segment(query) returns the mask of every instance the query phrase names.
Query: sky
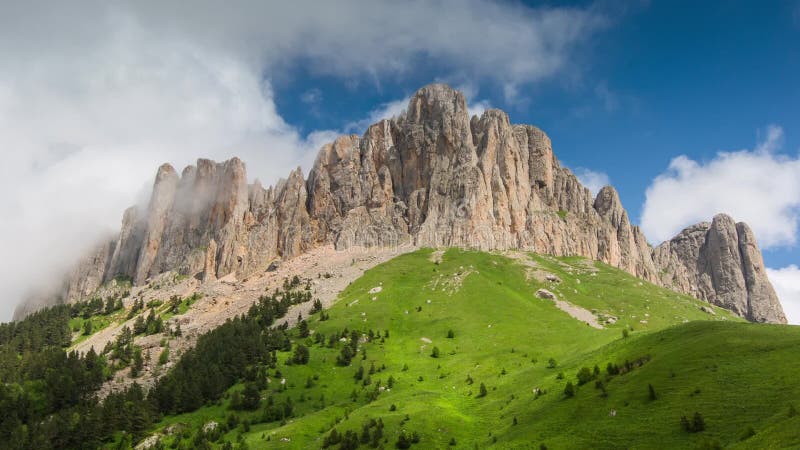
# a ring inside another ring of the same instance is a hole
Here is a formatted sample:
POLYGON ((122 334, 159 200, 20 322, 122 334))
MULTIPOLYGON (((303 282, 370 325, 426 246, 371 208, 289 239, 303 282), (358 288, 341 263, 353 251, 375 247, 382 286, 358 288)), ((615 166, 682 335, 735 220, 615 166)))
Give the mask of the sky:
POLYGON ((237 1, 232 3, 159 1, 89 1, 76 6, 65 2, 1 2, 0 7, 0 153, 0 249, 0 320, 9 320, 15 304, 31 289, 52 283, 100 237, 117 231, 125 207, 146 202, 156 167, 168 161, 180 169, 200 156, 220 160, 239 155, 247 164, 250 176, 270 185, 299 165, 307 169, 320 145, 343 133, 360 133, 373 121, 400 113, 413 91, 430 82, 447 82, 465 93, 475 114, 492 107, 507 111, 513 123, 536 124, 550 135, 556 156, 594 190, 608 183, 615 185, 633 221, 641 226, 653 245, 670 238, 684 227, 724 212, 751 225, 761 246, 769 273, 791 322, 800 323, 800 113, 800 1, 730 2, 659 1, 517 2, 487 0, 291 2, 237 1))

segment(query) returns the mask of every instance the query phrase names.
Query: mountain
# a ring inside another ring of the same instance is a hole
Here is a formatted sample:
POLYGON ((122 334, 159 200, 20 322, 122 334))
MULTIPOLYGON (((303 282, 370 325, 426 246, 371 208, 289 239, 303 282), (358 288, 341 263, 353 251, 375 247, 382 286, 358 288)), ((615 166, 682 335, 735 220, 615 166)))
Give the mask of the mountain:
MULTIPOLYGON (((248 186, 245 164, 236 158, 219 164, 202 158, 179 174, 168 164, 159 168, 148 207, 144 212, 133 207, 125 212, 121 232, 78 265, 69 278, 61 296, 70 302, 87 297, 112 279, 131 279, 136 286, 168 270, 209 280, 235 273, 238 278, 263 271, 276 260, 287 260, 329 243, 342 250, 352 247, 462 247, 486 250, 519 249, 558 256, 578 255, 607 263, 638 277, 722 306, 751 321, 786 323, 783 311, 765 272, 762 258, 750 228, 723 215, 689 228, 671 240, 652 249, 640 229, 632 225, 616 191, 608 185, 594 197, 569 170, 558 163, 547 135, 535 126, 511 124, 506 113, 492 109, 470 119, 463 94, 443 84, 433 84, 416 91, 403 115, 371 125, 362 136, 343 136, 322 148, 306 180, 299 167, 273 187, 265 188, 257 182, 248 186)), ((23 304, 17 315, 27 312, 23 304)))

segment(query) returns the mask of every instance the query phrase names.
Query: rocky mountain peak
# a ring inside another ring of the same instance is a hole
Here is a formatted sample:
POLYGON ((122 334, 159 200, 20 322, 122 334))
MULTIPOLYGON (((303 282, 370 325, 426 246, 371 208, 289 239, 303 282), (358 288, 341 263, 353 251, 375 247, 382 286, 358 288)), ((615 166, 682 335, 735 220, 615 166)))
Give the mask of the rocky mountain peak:
POLYGON ((404 115, 372 124, 363 135, 342 136, 321 148, 306 180, 300 167, 290 172, 287 178, 266 189, 259 183, 248 185, 245 164, 237 158, 219 163, 202 158, 179 175, 166 163, 158 169, 147 211, 126 210, 120 234, 73 272, 66 295, 70 299, 82 298, 116 275, 129 276, 137 285, 160 273, 171 270, 209 280, 232 273, 242 276, 264 269, 276 258, 291 258, 318 246, 331 244, 340 249, 356 246, 455 246, 483 249, 521 249, 552 255, 578 255, 606 262, 640 277, 724 306, 751 320, 785 322, 777 299, 766 277, 761 256, 750 229, 726 216, 688 228, 671 240, 652 250, 639 228, 632 225, 615 189, 607 185, 594 197, 555 156, 548 135, 532 125, 514 125, 501 110, 487 110, 479 117, 469 117, 465 95, 444 84, 431 84, 413 94, 404 115))
POLYGON ((750 228, 744 222, 737 223, 727 214, 717 214, 710 223, 704 222, 688 227, 671 240, 656 247, 653 254, 656 265, 663 267, 661 281, 665 285, 721 306, 753 321, 785 323, 786 319, 776 294, 767 277, 762 257, 750 228))

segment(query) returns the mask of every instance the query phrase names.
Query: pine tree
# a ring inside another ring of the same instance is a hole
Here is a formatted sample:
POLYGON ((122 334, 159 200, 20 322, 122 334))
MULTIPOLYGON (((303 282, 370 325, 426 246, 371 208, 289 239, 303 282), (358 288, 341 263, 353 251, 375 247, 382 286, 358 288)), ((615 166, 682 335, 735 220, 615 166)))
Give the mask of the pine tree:
POLYGON ((302 365, 307 364, 310 358, 310 353, 308 347, 300 344, 295 347, 294 353, 291 361, 295 364, 300 364, 302 365))
POLYGON ((258 408, 261 400, 261 396, 256 384, 251 382, 247 382, 242 392, 241 401, 242 408, 249 410, 254 410, 258 408))
POLYGON ((143 368, 144 362, 143 360, 141 348, 136 345, 133 350, 132 363, 130 373, 131 377, 135 378, 139 376, 143 368))
POLYGON ((83 335, 87 336, 92 334, 92 324, 91 320, 85 320, 83 326, 83 335))
POLYGON ((305 320, 301 320, 299 323, 298 327, 299 337, 302 338, 307 338, 310 334, 310 333, 307 322, 305 320))

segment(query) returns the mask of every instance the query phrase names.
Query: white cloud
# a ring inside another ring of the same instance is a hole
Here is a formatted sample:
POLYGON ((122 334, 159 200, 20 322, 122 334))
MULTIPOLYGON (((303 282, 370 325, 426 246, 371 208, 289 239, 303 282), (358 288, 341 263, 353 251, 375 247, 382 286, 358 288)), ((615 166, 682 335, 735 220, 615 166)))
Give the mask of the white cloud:
POLYGON ((572 171, 582 184, 592 192, 592 194, 596 196, 597 194, 603 187, 611 184, 609 176, 605 173, 585 168, 579 167, 572 171))
POLYGON ((718 153, 714 159, 706 162, 695 161, 684 155, 673 158, 667 171, 655 178, 647 190, 641 221, 643 229, 649 239, 659 242, 670 238, 686 226, 701 221, 707 221, 716 213, 726 212, 738 221, 747 222, 754 231, 761 247, 767 248, 796 243, 800 218, 800 158, 776 153, 780 148, 783 137, 782 128, 775 126, 769 126, 763 139, 754 149, 718 153))
POLYGON ((604 19, 592 10, 548 8, 534 9, 482 0, 426 2, 300 1, 281 3, 243 0, 234 5, 216 2, 110 2, 90 0, 79 5, 63 2, 5 2, 0 5, 0 150, 4 162, 0 167, 0 245, 4 256, 0 260, 0 320, 9 318, 14 304, 30 286, 45 284, 81 256, 101 233, 117 230, 124 207, 146 196, 156 167, 167 160, 180 169, 200 156, 221 160, 236 155, 247 162, 250 176, 271 184, 299 163, 308 168, 318 147, 335 136, 333 131, 319 130, 304 136, 284 121, 277 110, 269 77, 286 76, 293 65, 304 64, 314 73, 337 76, 348 81, 405 76, 427 61, 436 62, 442 71, 509 84, 534 82, 562 70, 573 48, 603 25, 604 19))
POLYGON ((800 268, 796 265, 792 265, 778 269, 773 269, 767 268, 767 274, 775 289, 780 300, 789 323, 797 325, 800 324, 800 268))

